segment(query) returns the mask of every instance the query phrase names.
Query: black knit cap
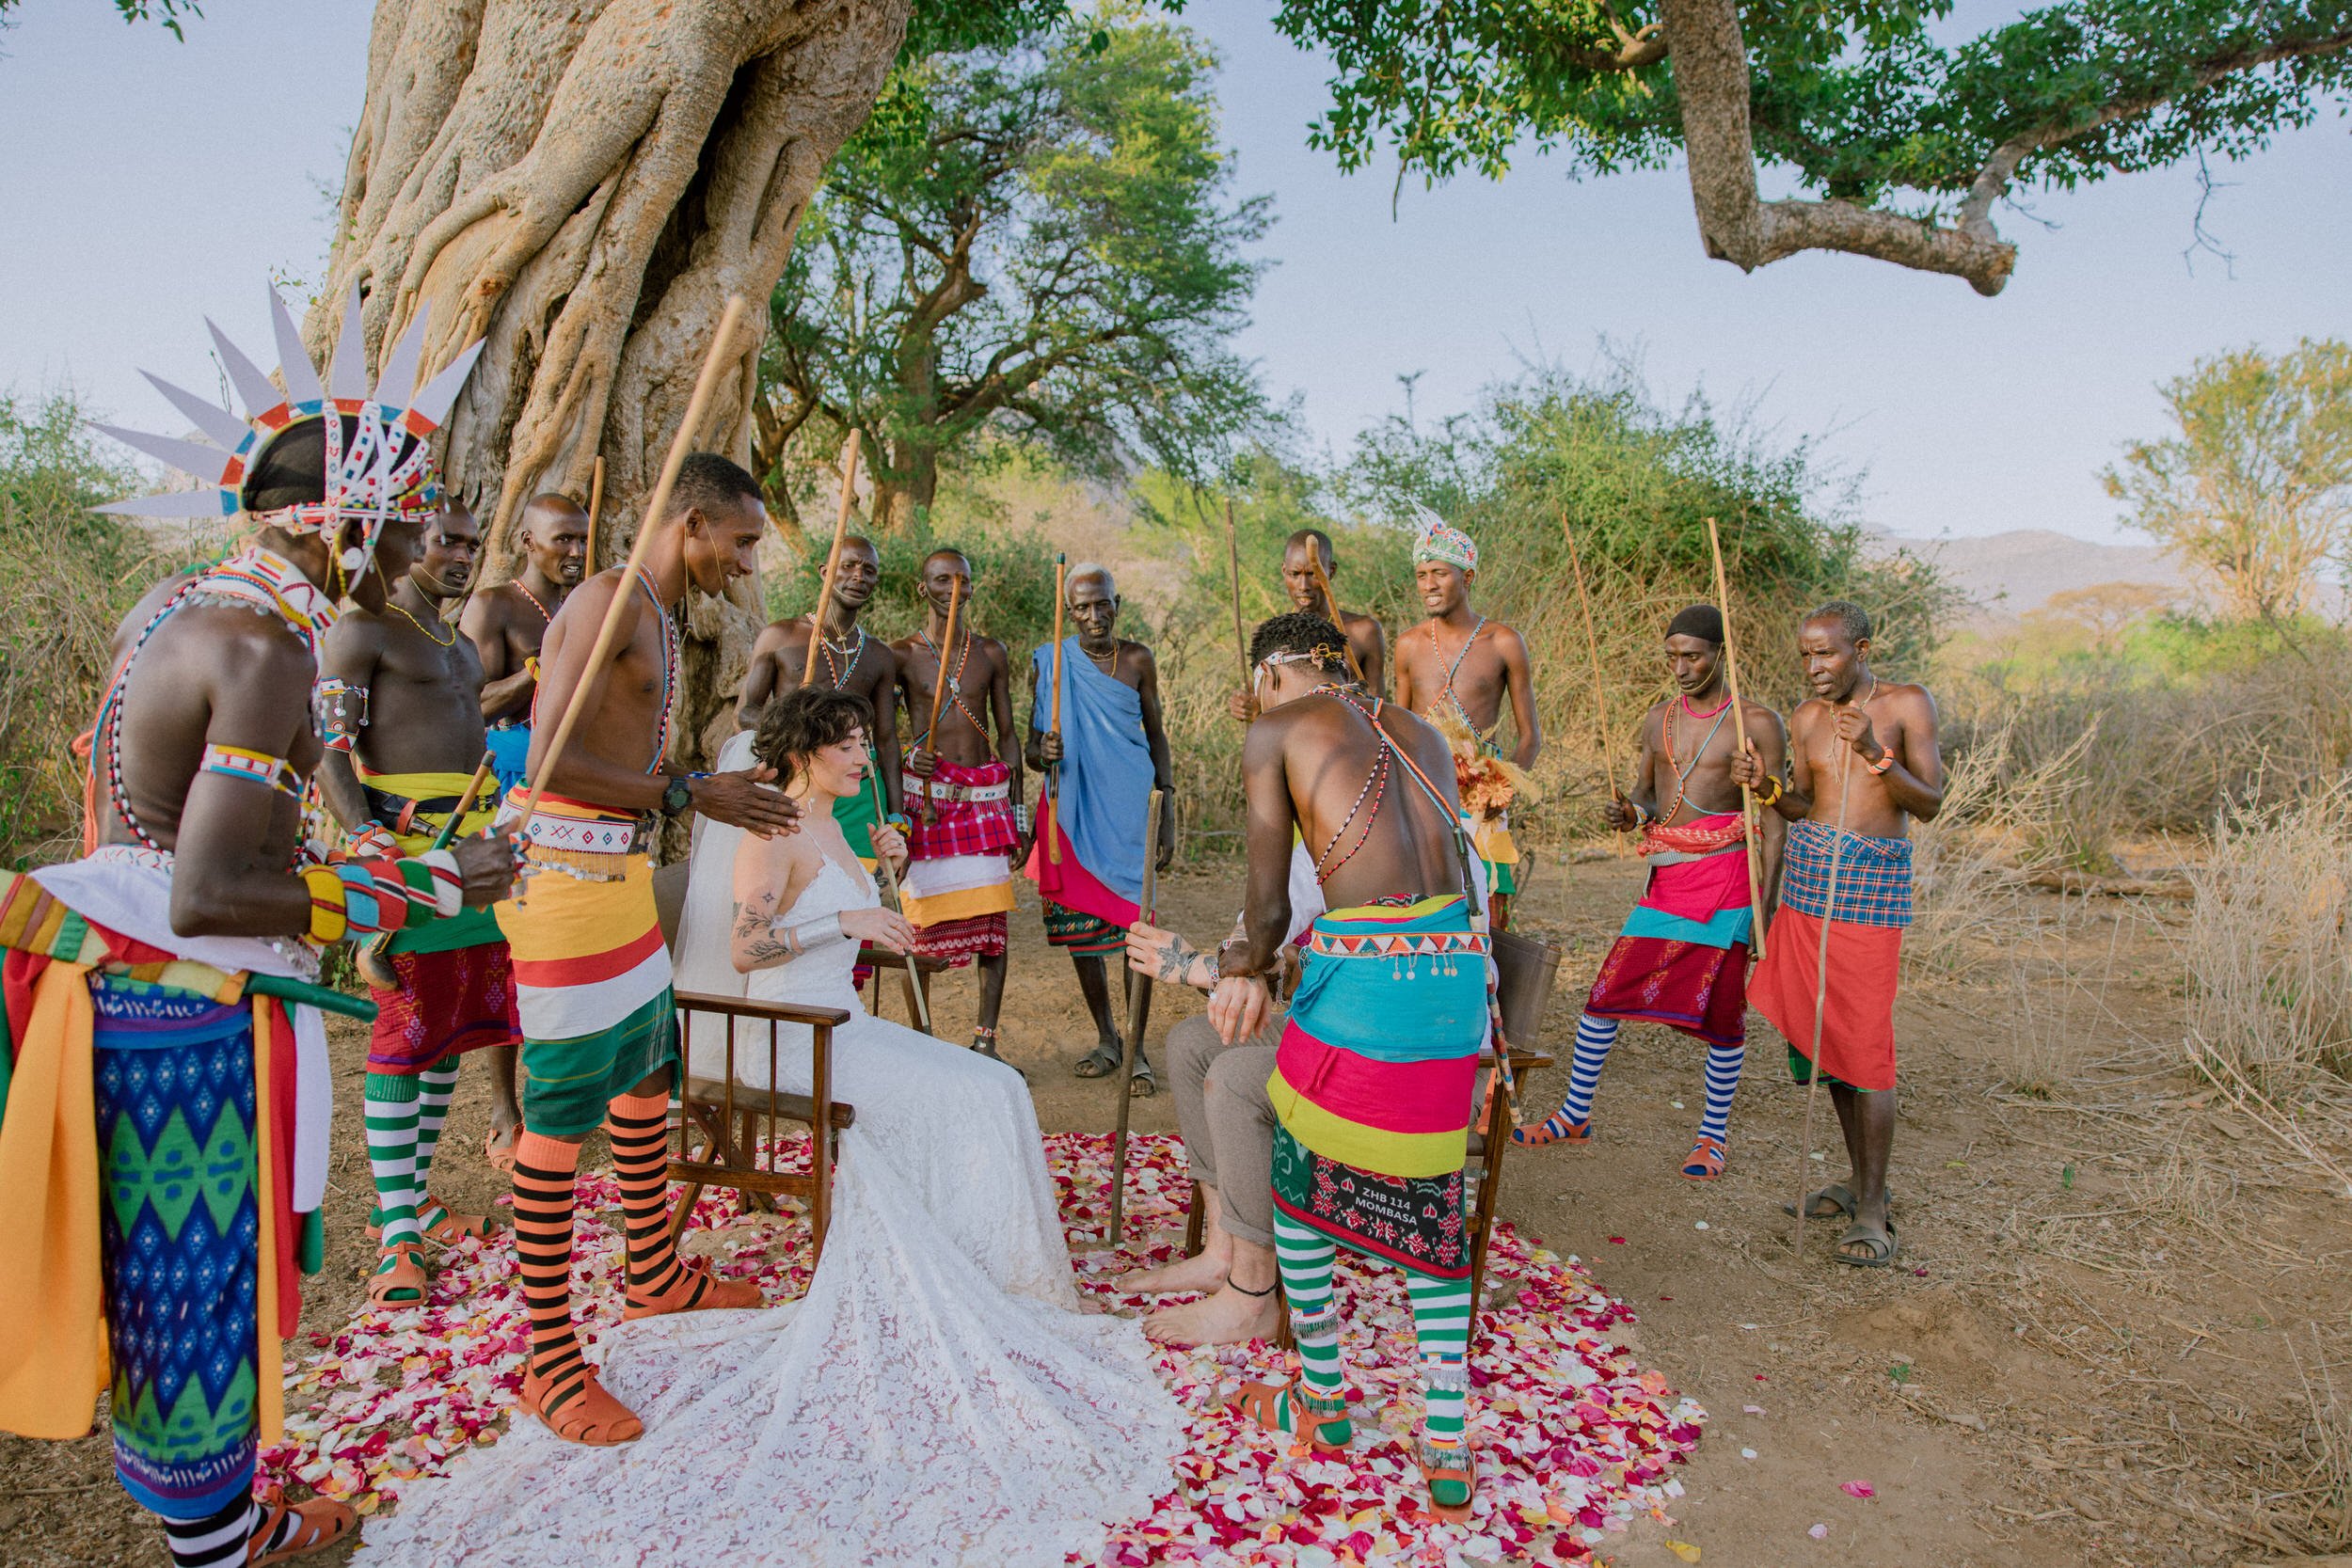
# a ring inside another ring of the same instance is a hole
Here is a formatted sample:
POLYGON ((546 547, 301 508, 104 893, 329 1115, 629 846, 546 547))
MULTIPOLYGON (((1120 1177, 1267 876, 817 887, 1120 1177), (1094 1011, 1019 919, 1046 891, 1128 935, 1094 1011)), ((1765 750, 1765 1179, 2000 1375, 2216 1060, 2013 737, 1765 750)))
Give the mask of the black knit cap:
POLYGON ((1666 637, 1681 635, 1694 637, 1720 646, 1724 642, 1724 620, 1720 610, 1712 605, 1701 603, 1686 607, 1673 618, 1666 630, 1666 637))

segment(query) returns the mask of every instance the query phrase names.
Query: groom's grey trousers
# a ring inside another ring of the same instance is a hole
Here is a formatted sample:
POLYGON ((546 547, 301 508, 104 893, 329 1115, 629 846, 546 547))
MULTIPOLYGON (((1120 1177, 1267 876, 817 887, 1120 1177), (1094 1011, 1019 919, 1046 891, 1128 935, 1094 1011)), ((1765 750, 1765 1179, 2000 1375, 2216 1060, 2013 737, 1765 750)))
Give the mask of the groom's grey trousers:
POLYGON ((1229 1048, 1205 1014, 1185 1019, 1171 1027, 1166 1046, 1181 1133, 1195 1179, 1219 1193, 1222 1228, 1239 1240, 1272 1246, 1271 1154, 1275 1119, 1266 1085, 1275 1067, 1277 1046, 1288 1015, 1276 1010, 1258 1034, 1229 1048))

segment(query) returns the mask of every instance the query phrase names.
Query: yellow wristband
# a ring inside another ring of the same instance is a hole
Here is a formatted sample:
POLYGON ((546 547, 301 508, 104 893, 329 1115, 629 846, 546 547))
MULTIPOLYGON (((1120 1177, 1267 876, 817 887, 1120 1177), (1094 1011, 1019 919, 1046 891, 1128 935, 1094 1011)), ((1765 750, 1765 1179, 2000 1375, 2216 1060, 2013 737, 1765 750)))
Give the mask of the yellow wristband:
POLYGON ((310 899, 310 917, 308 935, 312 942, 323 946, 342 941, 348 932, 343 880, 333 871, 323 866, 305 869, 302 878, 310 899))

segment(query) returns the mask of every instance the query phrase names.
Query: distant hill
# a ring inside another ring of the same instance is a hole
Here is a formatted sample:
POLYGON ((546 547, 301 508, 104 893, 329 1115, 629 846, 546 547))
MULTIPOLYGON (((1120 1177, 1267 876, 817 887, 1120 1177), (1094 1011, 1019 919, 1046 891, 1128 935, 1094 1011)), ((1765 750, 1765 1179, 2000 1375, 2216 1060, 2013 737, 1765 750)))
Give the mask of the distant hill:
POLYGON ((1981 536, 1922 540, 1878 532, 1887 548, 1904 548, 1937 564, 1977 605, 1981 617, 2008 621, 2041 607, 2055 594, 2111 583, 2144 584, 2175 594, 2185 600, 2195 596, 2186 574, 2156 546, 2099 544, 2047 530, 2026 529, 1981 536))

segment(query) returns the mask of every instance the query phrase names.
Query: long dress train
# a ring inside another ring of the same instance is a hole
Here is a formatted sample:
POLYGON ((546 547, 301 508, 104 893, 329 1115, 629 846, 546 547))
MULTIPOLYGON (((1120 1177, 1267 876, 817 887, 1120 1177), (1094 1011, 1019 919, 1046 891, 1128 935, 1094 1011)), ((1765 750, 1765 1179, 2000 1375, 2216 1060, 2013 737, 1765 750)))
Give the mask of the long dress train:
MULTIPOLYGON (((367 1564, 676 1563, 1055 1565, 1099 1549, 1104 1524, 1142 1512, 1172 1483, 1168 1459, 1183 1447, 1181 1412, 1155 1374, 1136 1323, 1080 1312, 1031 1099, 1012 1069, 863 1012, 850 979, 854 943, 839 942, 751 977, 750 995, 846 1006, 854 1016, 834 1034, 834 1092, 857 1112, 844 1136, 823 1261, 801 1302, 757 1312, 697 1314, 625 1325, 606 1339, 604 1381, 646 1421, 642 1439, 612 1449, 567 1445, 525 1418, 503 1441, 410 1488, 394 1517, 368 1523, 367 1564)), ((794 923, 877 901, 871 879, 830 858, 788 914, 794 923)), ((780 1056, 785 1088, 806 1091, 808 1054, 805 1033, 780 1056)), ((721 845, 698 845, 693 881, 724 872, 721 845)), ((698 961, 724 936, 689 914, 698 961)), ((690 1043, 698 1073, 712 1067, 707 1040, 690 1043)), ((749 1074, 766 1079, 764 1035, 749 1074)))

